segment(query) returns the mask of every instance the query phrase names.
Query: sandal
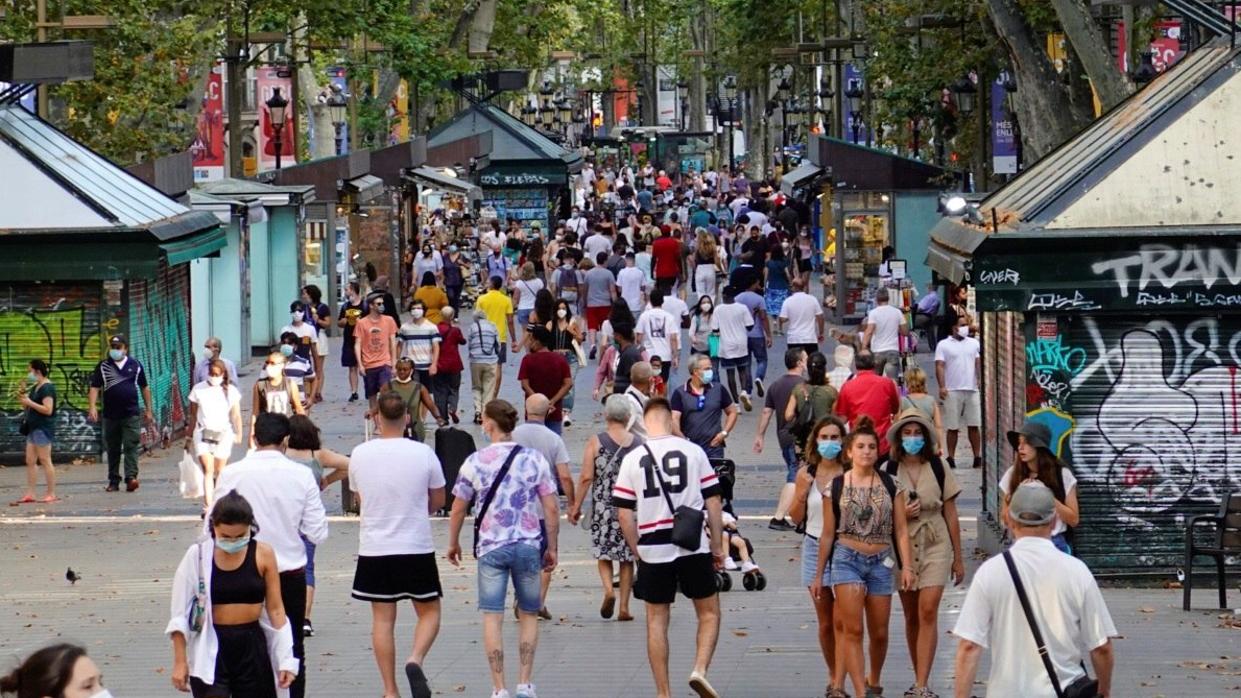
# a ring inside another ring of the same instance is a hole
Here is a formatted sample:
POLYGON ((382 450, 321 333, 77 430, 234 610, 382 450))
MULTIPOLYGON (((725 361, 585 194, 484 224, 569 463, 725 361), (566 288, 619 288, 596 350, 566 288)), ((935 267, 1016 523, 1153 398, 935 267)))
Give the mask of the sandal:
POLYGON ((47 504, 58 502, 60 501, 60 498, 53 495, 47 495, 39 500, 39 502, 47 504))
POLYGON ((35 503, 36 501, 33 495, 24 495, 21 499, 11 502, 9 506, 17 506, 23 504, 31 503, 35 503))
POLYGON ((620 612, 618 615, 616 620, 619 622, 624 622, 633 621, 634 617, 630 613, 626 612, 620 612))

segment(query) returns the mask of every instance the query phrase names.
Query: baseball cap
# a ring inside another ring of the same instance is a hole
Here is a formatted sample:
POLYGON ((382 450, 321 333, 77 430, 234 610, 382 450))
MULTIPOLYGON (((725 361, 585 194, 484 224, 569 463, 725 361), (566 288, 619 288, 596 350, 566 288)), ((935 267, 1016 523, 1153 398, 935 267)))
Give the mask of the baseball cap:
POLYGON ((109 337, 109 346, 119 344, 123 345, 127 347, 128 343, 126 337, 121 334, 117 334, 109 337))
POLYGON ((1049 523, 1055 515, 1055 502, 1053 493, 1046 485, 1040 482, 1023 482, 1016 490, 1011 498, 1009 505, 1009 512, 1012 519, 1017 523, 1028 526, 1040 526, 1049 523))

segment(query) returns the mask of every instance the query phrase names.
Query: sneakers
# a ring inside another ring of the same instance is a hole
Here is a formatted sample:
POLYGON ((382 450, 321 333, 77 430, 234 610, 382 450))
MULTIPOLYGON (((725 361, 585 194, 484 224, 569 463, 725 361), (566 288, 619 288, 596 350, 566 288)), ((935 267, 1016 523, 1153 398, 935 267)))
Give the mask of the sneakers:
POLYGON ((731 557, 726 557, 724 562, 724 566, 725 570, 731 571, 739 569, 737 564, 735 560, 731 557))
POLYGON ((918 688, 917 686, 911 686, 904 694, 904 698, 939 698, 939 696, 927 687, 918 688))
POLYGON ((597 345, 592 347, 589 353, 588 360, 592 361, 596 359, 598 347, 597 345))
POLYGON ((571 417, 569 413, 565 412, 562 422, 562 427, 566 428, 570 427, 572 423, 571 417))
POLYGON ((303 633, 304 637, 308 638, 314 636, 314 631, 311 619, 305 618, 303 625, 303 633))
POLYGON ((773 517, 769 522, 768 528, 772 530, 781 531, 793 531, 796 527, 786 519, 778 519, 773 517))
POLYGON ((511 698, 511 696, 507 690, 502 689, 498 691, 493 691, 490 698, 511 698))
POLYGON ((745 410, 748 412, 752 411, 753 407, 749 394, 743 391, 740 395, 740 401, 745 410))
POLYGON ((518 684, 516 689, 515 698, 537 698, 534 684, 518 684))
POLYGON ((129 478, 126 482, 126 492, 133 492, 139 489, 140 484, 137 478, 129 478))
POLYGON ((719 698, 719 694, 715 690, 709 683, 704 675, 695 671, 689 676, 689 686, 698 694, 699 698, 719 698))
POLYGON ((359 397, 357 393, 353 391, 347 401, 351 403, 359 401, 359 397))
POLYGON ((756 378, 754 382, 757 396, 761 398, 765 396, 765 392, 762 378, 756 378))
POLYGON ((751 561, 742 563, 741 570, 744 574, 752 571, 759 570, 759 566, 751 561))
POLYGON ((864 698, 882 697, 883 693, 883 686, 876 686, 866 685, 864 698))

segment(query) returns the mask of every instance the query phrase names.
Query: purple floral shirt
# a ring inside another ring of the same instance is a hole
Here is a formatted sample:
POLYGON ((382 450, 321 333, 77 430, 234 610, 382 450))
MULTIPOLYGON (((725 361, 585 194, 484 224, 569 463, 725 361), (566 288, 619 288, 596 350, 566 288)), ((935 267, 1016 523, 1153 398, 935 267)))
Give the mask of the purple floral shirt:
MULTIPOLYGON (((542 507, 540 497, 558 493, 551 468, 545 457, 533 449, 524 448, 517 455, 499 488, 481 524, 479 533, 478 556, 482 557, 489 552, 513 543, 520 543, 540 548, 544 535, 541 519, 542 507)), ((461 468, 452 491, 454 497, 465 500, 475 499, 475 511, 480 506, 500 469, 517 443, 504 442, 491 445, 469 456, 461 468)))

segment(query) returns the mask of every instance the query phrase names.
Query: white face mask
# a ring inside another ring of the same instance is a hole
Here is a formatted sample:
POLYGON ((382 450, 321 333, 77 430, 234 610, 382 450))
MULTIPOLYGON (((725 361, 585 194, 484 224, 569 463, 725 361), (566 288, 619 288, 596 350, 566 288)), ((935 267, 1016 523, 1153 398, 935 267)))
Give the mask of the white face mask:
POLYGON ((419 308, 411 309, 411 315, 413 319, 417 320, 422 318, 424 314, 423 310, 419 308))
POLYGON ((283 365, 270 365, 265 368, 266 375, 273 379, 281 377, 283 374, 283 365))
POLYGON ((90 697, 91 698, 114 698, 110 691, 107 689, 104 689, 90 697))
POLYGON ((559 318, 564 319, 567 315, 567 310, 563 309, 559 309, 558 311, 557 309, 557 315, 559 318))
POLYGON ((957 333, 959 337, 964 338, 968 338, 970 335, 970 328, 968 325, 964 325, 957 328, 957 333))
POLYGON ((214 359, 217 355, 215 350, 211 348, 204 348, 204 357, 208 359, 214 359))
POLYGON ((290 314, 291 319, 293 322, 295 324, 303 319, 303 313, 296 311, 292 311, 290 314))
POLYGON ((223 376, 209 376, 207 380, 210 385, 217 387, 223 385, 223 376))

